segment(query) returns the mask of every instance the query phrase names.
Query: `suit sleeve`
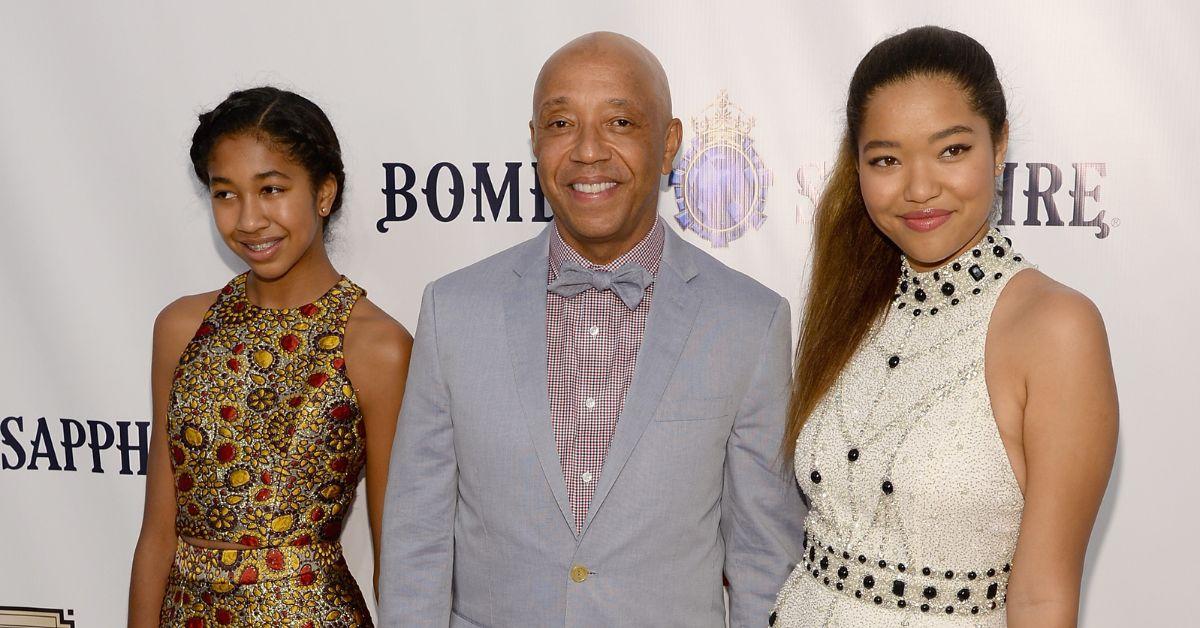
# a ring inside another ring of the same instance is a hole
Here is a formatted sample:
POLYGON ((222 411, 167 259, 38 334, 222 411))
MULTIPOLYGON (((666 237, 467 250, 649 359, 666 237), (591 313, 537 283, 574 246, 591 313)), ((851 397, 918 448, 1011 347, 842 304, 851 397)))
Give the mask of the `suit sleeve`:
POLYGON ((378 584, 380 597, 380 625, 390 627, 404 626, 445 627, 449 625, 454 549, 454 526, 458 476, 447 382, 443 378, 438 346, 434 284, 430 284, 424 292, 403 404, 397 427, 389 469, 381 541, 381 572, 378 584))
POLYGON ((804 512, 797 483, 781 462, 780 447, 786 420, 786 411, 791 381, 791 316, 787 300, 780 298, 759 354, 756 370, 738 409, 727 448, 721 519, 721 529, 726 548, 725 573, 729 584, 730 627, 765 626, 779 590, 799 557, 804 512))

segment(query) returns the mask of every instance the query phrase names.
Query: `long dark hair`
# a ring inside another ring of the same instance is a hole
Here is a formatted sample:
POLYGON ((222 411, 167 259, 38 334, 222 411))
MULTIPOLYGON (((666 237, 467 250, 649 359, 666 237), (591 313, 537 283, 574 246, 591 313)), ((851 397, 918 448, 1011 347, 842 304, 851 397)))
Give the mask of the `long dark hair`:
POLYGON ((199 115, 199 124, 194 133, 190 149, 190 156, 194 172, 202 184, 209 186, 208 165, 213 147, 220 138, 245 133, 258 134, 306 169, 314 188, 328 177, 333 176, 337 185, 335 197, 323 222, 326 233, 330 218, 336 215, 341 206, 345 187, 345 175, 340 144, 331 123, 321 108, 308 99, 292 92, 269 86, 264 86, 233 92, 215 108, 199 115))
POLYGON ((814 223, 814 246, 811 282, 801 324, 794 380, 783 447, 784 461, 792 461, 798 436, 809 416, 836 380, 894 294, 900 261, 900 250, 871 222, 862 197, 857 167, 859 134, 871 96, 881 87, 916 77, 943 77, 956 81, 973 110, 986 120, 994 143, 999 141, 1008 119, 1004 93, 991 56, 981 44, 965 34, 934 26, 922 26, 891 37, 876 44, 859 63, 850 82, 846 106, 846 128, 833 171, 817 205, 814 223))

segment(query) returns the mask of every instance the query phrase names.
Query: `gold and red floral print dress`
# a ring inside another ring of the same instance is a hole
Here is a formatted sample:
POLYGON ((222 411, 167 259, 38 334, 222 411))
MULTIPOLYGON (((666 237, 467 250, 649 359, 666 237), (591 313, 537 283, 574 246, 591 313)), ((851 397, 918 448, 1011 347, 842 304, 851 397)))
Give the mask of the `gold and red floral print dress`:
POLYGON ((177 499, 176 530, 178 535, 248 545, 244 550, 202 549, 179 540, 161 614, 162 625, 195 628, 219 626, 369 626, 371 621, 361 593, 342 556, 339 536, 365 460, 364 426, 354 390, 346 374, 343 346, 345 327, 353 305, 366 292, 344 277, 317 301, 294 309, 266 309, 251 305, 246 296, 246 274, 235 277, 220 293, 181 357, 172 386, 167 425, 177 499))

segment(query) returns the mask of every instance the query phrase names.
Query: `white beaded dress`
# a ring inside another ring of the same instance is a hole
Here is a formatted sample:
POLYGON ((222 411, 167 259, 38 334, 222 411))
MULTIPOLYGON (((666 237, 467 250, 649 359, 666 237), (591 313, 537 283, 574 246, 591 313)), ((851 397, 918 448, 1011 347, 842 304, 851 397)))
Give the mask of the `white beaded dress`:
POLYGON ((984 348, 992 309, 1009 278, 1031 265, 1011 250, 1011 242, 994 229, 974 247, 938 270, 918 274, 903 259, 896 297, 806 423, 798 439, 794 462, 799 485, 810 502, 802 559, 781 590, 770 624, 790 628, 945 628, 971 626, 993 628, 1005 626, 1005 593, 1024 503, 995 422, 984 377, 984 348))

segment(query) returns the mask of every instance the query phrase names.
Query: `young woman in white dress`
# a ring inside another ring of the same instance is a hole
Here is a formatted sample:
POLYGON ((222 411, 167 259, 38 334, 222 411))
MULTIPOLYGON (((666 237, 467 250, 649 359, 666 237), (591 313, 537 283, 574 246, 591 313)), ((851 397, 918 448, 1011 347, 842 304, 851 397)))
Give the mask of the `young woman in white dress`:
POLYGON ((1038 272, 993 225, 997 177, 1002 172, 1008 136, 1006 100, 989 53, 964 33, 924 26, 881 41, 859 63, 849 87, 846 132, 835 169, 816 213, 813 274, 802 326, 785 452, 810 503, 802 559, 780 593, 771 621, 774 626, 917 627, 986 626, 1056 628, 1076 625, 1084 554, 1113 463, 1117 432, 1117 401, 1105 330, 1098 310, 1086 297, 1038 272))

